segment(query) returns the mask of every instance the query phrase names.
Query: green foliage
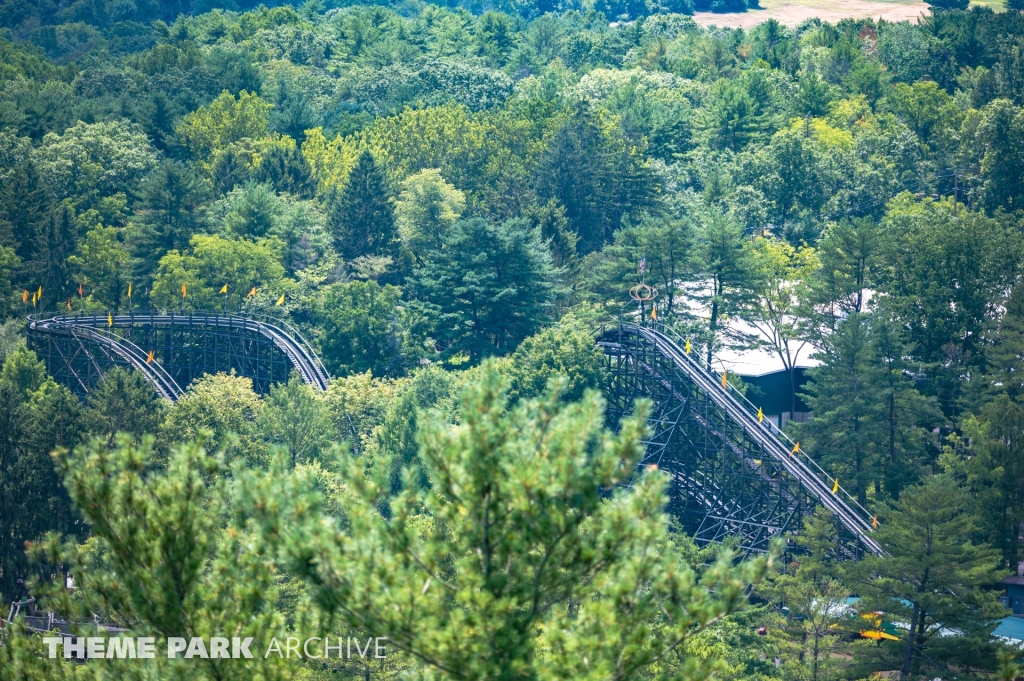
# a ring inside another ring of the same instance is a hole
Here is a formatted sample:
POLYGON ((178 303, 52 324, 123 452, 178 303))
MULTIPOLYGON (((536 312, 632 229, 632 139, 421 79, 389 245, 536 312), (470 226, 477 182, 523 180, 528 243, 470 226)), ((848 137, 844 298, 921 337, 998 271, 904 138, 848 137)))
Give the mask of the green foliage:
POLYGON ((515 348, 522 339, 534 333, 547 318, 553 290, 555 272, 549 253, 541 241, 537 230, 524 220, 514 220, 495 225, 482 218, 473 218, 456 223, 449 234, 444 235, 439 248, 435 247, 428 253, 425 264, 414 273, 414 289, 422 301, 421 306, 433 325, 433 331, 448 356, 463 353, 475 361, 492 354, 502 354, 515 348))
POLYGON ((266 462, 266 444, 258 437, 260 414, 264 406, 259 397, 253 392, 251 379, 227 374, 219 373, 195 379, 188 387, 184 395, 167 410, 160 434, 163 442, 169 444, 193 441, 204 435, 230 458, 241 458, 252 466, 266 462))
POLYGON ((78 209, 97 207, 98 200, 120 193, 132 193, 145 175, 157 165, 157 158, 146 137, 136 126, 124 120, 93 123, 80 122, 59 134, 52 132, 45 135, 35 155, 41 179, 52 193, 59 199, 71 199, 78 209))
POLYGON ((600 389, 605 377, 602 354, 594 345, 591 330, 573 315, 566 315, 559 324, 525 339, 510 357, 510 397, 522 399, 534 399, 544 394, 548 382, 552 377, 559 376, 565 379, 563 398, 568 401, 579 401, 586 390, 600 389))
POLYGON ((401 290, 391 285, 382 286, 372 281, 355 281, 342 284, 335 284, 328 288, 320 304, 317 316, 322 329, 320 340, 323 360, 333 373, 341 375, 371 371, 374 376, 394 376, 402 374, 410 359, 415 359, 416 350, 411 333, 410 315, 402 309, 401 290))
POLYGON ((231 239, 214 236, 196 235, 190 240, 191 252, 170 251, 161 259, 150 296, 152 304, 159 309, 215 310, 222 308, 233 310, 263 299, 273 299, 291 287, 291 282, 284 278, 285 271, 280 261, 279 243, 274 240, 261 240, 254 242, 242 239, 231 239), (255 301, 249 295, 254 286, 259 297, 255 301), (225 284, 228 288, 227 293, 219 293, 225 284), (185 297, 181 294, 185 285, 185 297))
MULTIPOLYGON (((349 175, 347 184, 339 195, 332 203, 330 211, 330 230, 334 237, 336 249, 342 257, 349 259, 372 255, 391 258, 397 264, 399 242, 391 196, 384 177, 369 151, 363 151, 349 175)), ((428 190, 412 182, 410 177, 403 194, 402 215, 408 234, 421 229, 431 230, 425 224, 432 216, 429 209, 424 215, 418 207, 428 200, 425 195, 428 190)))
POLYGON ((82 417, 82 430, 91 437, 98 437, 111 444, 118 433, 126 433, 132 436, 134 442, 139 443, 145 435, 157 432, 162 420, 165 404, 140 372, 115 367, 104 374, 95 388, 90 391, 82 417))
POLYGON ((34 541, 47 531, 70 532, 75 530, 66 493, 54 472, 48 453, 57 447, 74 445, 78 437, 79 403, 66 388, 45 377, 45 368, 32 351, 21 348, 7 354, 0 372, 0 512, 4 519, 4 530, 0 535, 0 594, 9 599, 24 596, 26 586, 21 582, 29 576, 29 566, 24 554, 26 542, 34 541))
MULTIPOLYGON (((760 578, 768 562, 763 558, 734 569, 728 553, 699 579, 670 541, 663 513, 663 479, 655 474, 605 500, 599 489, 611 489, 637 465, 645 405, 636 418, 625 421, 617 437, 603 432, 602 401, 592 392, 581 403, 561 407, 557 391, 508 412, 496 373, 485 370, 480 381, 468 388, 462 402, 463 423, 453 428, 437 413, 419 434, 420 459, 432 488, 419 487, 412 469, 406 472, 404 490, 390 501, 356 460, 344 464, 351 494, 342 501, 350 530, 333 529, 321 510, 323 501, 308 474, 289 476, 283 470, 266 477, 247 475, 246 507, 287 566, 307 579, 319 607, 352 625, 390 632, 391 643, 411 654, 424 671, 460 678, 531 677, 541 670, 563 676, 586 674, 631 677, 663 659, 714 620, 742 605, 746 583, 760 578)), ((681 673, 698 674, 716 664, 690 655, 680 666, 681 673)))
POLYGON ((395 211, 403 245, 421 265, 431 254, 442 249, 444 240, 465 209, 465 195, 443 179, 439 171, 428 169, 410 176, 403 182, 402 191, 397 202, 395 211))
POLYGON ((964 491, 950 477, 933 476, 922 485, 906 490, 890 512, 882 515, 876 537, 889 556, 867 558, 858 566, 865 610, 880 610, 909 624, 909 636, 891 646, 898 650, 901 675, 916 673, 937 641, 939 630, 955 627, 965 639, 987 639, 995 618, 1003 611, 993 592, 984 588, 998 579, 998 555, 991 547, 973 540, 979 529, 978 520, 964 491))
POLYGON ((305 384, 294 371, 285 385, 274 384, 259 413, 258 422, 268 441, 285 447, 289 453, 293 465, 297 462, 308 462, 322 459, 335 441, 336 435, 333 429, 328 406, 311 387, 305 384))
POLYGON ((207 106, 202 107, 184 117, 178 133, 192 152, 202 159, 206 159, 212 152, 244 139, 255 139, 264 134, 268 128, 270 104, 260 99, 258 95, 243 90, 237 97, 226 91, 207 106))
MULTIPOLYGON (((222 460, 208 454, 199 442, 175 447, 163 473, 145 473, 154 457, 151 437, 136 445, 123 435, 112 448, 97 441, 55 457, 75 506, 93 529, 90 541, 82 546, 51 536, 35 553, 52 564, 65 564, 74 577, 76 588, 74 599, 61 583, 41 584, 53 607, 87 621, 93 612, 132 630, 133 634, 156 636, 161 643, 168 637, 214 636, 228 632, 242 636, 260 636, 284 624, 275 608, 273 571, 243 527, 230 522, 231 487, 224 477, 222 460)), ((255 669, 262 678, 280 678, 273 659, 254 654, 255 660, 212 659, 202 667, 160 656, 151 661, 124 660, 121 673, 140 673, 151 662, 161 677, 186 675, 192 678, 251 679, 255 669)))

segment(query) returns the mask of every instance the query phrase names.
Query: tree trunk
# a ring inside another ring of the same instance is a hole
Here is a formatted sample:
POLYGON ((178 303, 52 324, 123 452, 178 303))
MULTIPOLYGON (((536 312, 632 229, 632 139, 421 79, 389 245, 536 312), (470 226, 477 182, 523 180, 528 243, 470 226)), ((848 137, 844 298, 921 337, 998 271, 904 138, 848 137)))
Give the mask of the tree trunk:
POLYGON ((909 681, 911 672, 911 665, 913 658, 913 652, 916 640, 916 633, 919 615, 919 605, 914 603, 912 618, 908 634, 907 644, 904 656, 903 664, 900 671, 900 681, 909 681))
MULTIPOLYGON (((711 335, 707 351, 707 364, 709 370, 712 364, 712 359, 713 347, 718 318, 718 302, 715 300, 712 304, 711 317, 709 327, 711 335)), ((718 295, 716 286, 716 299, 718 295)))

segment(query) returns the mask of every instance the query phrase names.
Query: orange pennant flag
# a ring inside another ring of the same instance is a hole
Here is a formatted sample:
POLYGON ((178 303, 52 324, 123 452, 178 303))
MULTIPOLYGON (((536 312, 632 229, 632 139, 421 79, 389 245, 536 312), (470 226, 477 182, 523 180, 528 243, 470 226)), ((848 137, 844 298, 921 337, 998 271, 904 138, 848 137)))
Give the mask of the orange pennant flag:
POLYGON ((656 307, 652 306, 651 317, 652 320, 657 321, 658 317, 657 319, 656 307))
POLYGON ((246 296, 247 298, 251 297, 254 297, 257 293, 257 288, 255 285, 246 296))
POLYGON ((83 296, 83 284, 80 281, 78 288, 78 292, 81 299, 83 296))
POLYGON ((71 299, 70 296, 67 300, 67 308, 70 312, 72 310, 72 306, 71 299))
POLYGON ((29 294, 27 290, 23 290, 22 300, 23 304, 27 303, 28 298, 29 294))
POLYGON ((800 452, 800 443, 796 442, 793 448, 790 453, 791 457, 800 452))
POLYGON ((877 515, 876 514, 873 518, 872 523, 872 527, 876 529, 877 529, 878 525, 877 515))
POLYGON ((149 350, 146 362, 149 363, 153 362, 154 358, 154 350, 149 350))
POLYGON ((723 388, 727 388, 727 373, 723 372, 721 379, 721 384, 723 388))
POLYGON ((187 294, 187 289, 186 284, 183 283, 181 289, 182 298, 185 298, 187 294))

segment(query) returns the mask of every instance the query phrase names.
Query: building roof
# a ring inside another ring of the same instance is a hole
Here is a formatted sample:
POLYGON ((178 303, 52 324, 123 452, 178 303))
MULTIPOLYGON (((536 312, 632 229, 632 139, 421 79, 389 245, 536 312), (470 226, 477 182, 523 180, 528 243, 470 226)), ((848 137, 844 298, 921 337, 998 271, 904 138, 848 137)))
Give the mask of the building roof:
POLYGON ((1024 641, 1024 618, 1013 616, 1008 616, 1002 620, 993 632, 993 636, 1020 641, 1024 641))
POLYGON ((1019 585, 1024 586, 1024 576, 1015 576, 1009 576, 1002 579, 1001 583, 1009 585, 1019 585))

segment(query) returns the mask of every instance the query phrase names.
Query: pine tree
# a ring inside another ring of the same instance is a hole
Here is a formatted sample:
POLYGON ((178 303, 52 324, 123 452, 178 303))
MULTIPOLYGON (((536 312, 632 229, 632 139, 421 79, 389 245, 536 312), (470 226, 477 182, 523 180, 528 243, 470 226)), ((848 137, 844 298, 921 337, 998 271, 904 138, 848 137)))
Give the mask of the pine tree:
POLYGON ((838 323, 850 313, 865 313, 870 291, 878 286, 883 262, 880 225, 868 218, 841 221, 828 227, 819 242, 817 252, 821 266, 809 282, 810 292, 809 305, 804 314, 814 322, 815 331, 818 336, 834 333, 838 323))
POLYGON ((923 485, 907 489, 888 513, 882 514, 875 537, 887 554, 880 556, 867 556, 857 567, 863 609, 882 611, 889 617, 909 623, 909 633, 903 646, 900 679, 906 681, 916 674, 930 647, 942 631, 957 630, 966 638, 988 637, 997 620, 1005 610, 998 601, 996 592, 986 588, 999 579, 997 552, 987 545, 975 543, 973 539, 979 530, 979 522, 973 511, 971 498, 950 477, 939 475, 931 478, 923 485))
POLYGON ((82 419, 83 430, 93 437, 98 437, 109 443, 113 443, 115 434, 125 432, 132 436, 139 443, 144 435, 158 431, 163 413, 164 404, 142 373, 116 367, 105 373, 97 385, 90 391, 82 419))
POLYGON ((600 249, 612 237, 625 214, 637 214, 656 205, 658 188, 654 175, 629 152, 633 142, 624 137, 616 140, 606 139, 593 112, 581 104, 554 135, 537 170, 537 192, 544 200, 555 199, 563 206, 572 231, 577 234, 579 252, 583 255, 600 249))
POLYGON ((311 198, 315 189, 315 183, 309 163, 299 148, 295 146, 273 145, 260 159, 260 163, 252 176, 255 181, 261 183, 268 183, 274 186, 275 190, 280 193, 287 193, 297 197, 306 198, 311 198))
POLYGON ((70 205, 64 203, 52 211, 45 234, 45 241, 42 250, 46 259, 46 274, 43 284, 43 301, 39 307, 55 308, 57 304, 73 294, 75 289, 72 270, 69 258, 75 253, 77 228, 74 212, 70 205))
POLYGON ((400 491, 388 500, 384 482, 368 474, 363 459, 343 460, 346 493, 338 496, 346 529, 328 511, 312 477, 276 469, 270 474, 244 472, 242 506, 285 563, 284 569, 307 582, 313 602, 347 625, 388 632, 389 643, 413 656, 424 673, 472 679, 586 678, 601 670, 601 678, 642 679, 653 664, 679 664, 689 678, 703 678, 713 661, 698 659, 684 644, 713 620, 733 611, 743 602, 745 583, 759 578, 767 562, 763 557, 736 569, 727 550, 699 578, 669 534, 663 510, 665 475, 645 475, 628 488, 619 484, 632 476, 641 453, 647 404, 641 401, 636 418, 625 419, 616 436, 604 432, 603 401, 592 391, 579 404, 563 405, 556 390, 510 409, 495 366, 486 364, 455 410, 463 421, 453 426, 441 412, 432 412, 419 427, 418 467, 406 466, 400 491), (418 484, 422 470, 431 488, 418 484))
POLYGON ((45 268, 43 253, 40 248, 44 240, 51 204, 48 194, 39 176, 34 163, 26 161, 13 168, 0 185, 0 245, 14 248, 21 264, 14 279, 25 288, 41 281, 45 268))
POLYGON ((433 321, 436 336, 450 355, 465 351, 475 362, 491 354, 502 354, 515 348, 521 340, 537 331, 549 315, 549 307, 554 291, 555 270, 551 263, 551 257, 538 232, 524 218, 493 225, 481 217, 460 221, 444 239, 441 250, 429 254, 426 264, 414 273, 414 288, 423 302, 419 305, 433 321))
POLYGON ((334 238, 336 248, 343 257, 350 260, 361 256, 374 255, 390 257, 397 263, 399 242, 396 228, 393 201, 384 175, 370 152, 364 150, 358 159, 343 190, 333 198, 329 207, 329 229, 334 238))
POLYGON ((192 235, 202 230, 204 223, 202 205, 209 197, 210 190, 206 181, 180 162, 167 161, 147 177, 143 184, 140 198, 137 204, 132 243, 133 254, 136 259, 136 276, 147 280, 156 269, 159 259, 170 250, 175 249, 180 251, 186 249, 192 235))
POLYGON ((883 307, 873 315, 871 322, 871 343, 876 371, 870 374, 873 383, 872 392, 879 399, 877 452, 883 473, 875 478, 876 490, 893 499, 898 499, 903 488, 916 482, 928 458, 928 447, 936 444, 929 440, 931 430, 943 423, 943 416, 934 399, 927 398, 917 390, 908 359, 911 355, 911 350, 903 335, 898 319, 883 307), (879 488, 880 481, 885 484, 879 488))
POLYGON ((805 398, 812 411, 811 421, 797 426, 797 433, 809 452, 846 486, 852 487, 861 506, 866 504, 869 484, 877 473, 874 465, 879 437, 879 398, 875 371, 875 357, 870 344, 868 319, 863 315, 854 313, 841 323, 820 357, 823 365, 809 370, 810 381, 805 398))
POLYGON ((841 641, 839 634, 842 622, 849 617, 846 601, 850 591, 839 579, 841 571, 835 549, 838 545, 836 521, 827 512, 819 509, 816 514, 805 518, 802 532, 795 538, 800 550, 786 571, 771 581, 766 593, 776 600, 776 606, 785 605, 788 609, 788 628, 795 639, 799 640, 800 655, 798 665, 811 667, 808 676, 799 676, 813 681, 835 678, 838 671, 832 654, 841 641))
POLYGON ((998 323, 992 338, 992 344, 986 349, 985 356, 988 371, 985 376, 985 381, 990 397, 1004 392, 1014 402, 1024 402, 1024 284, 1016 284, 1006 302, 1006 311, 998 323))
POLYGON ((717 209, 711 209, 704 219, 704 223, 698 231, 697 255, 696 259, 698 275, 709 282, 711 286, 696 296, 707 308, 709 315, 708 327, 710 338, 706 351, 706 364, 711 365, 713 353, 722 333, 723 321, 748 306, 757 287, 757 267, 749 241, 744 238, 741 226, 717 209))

